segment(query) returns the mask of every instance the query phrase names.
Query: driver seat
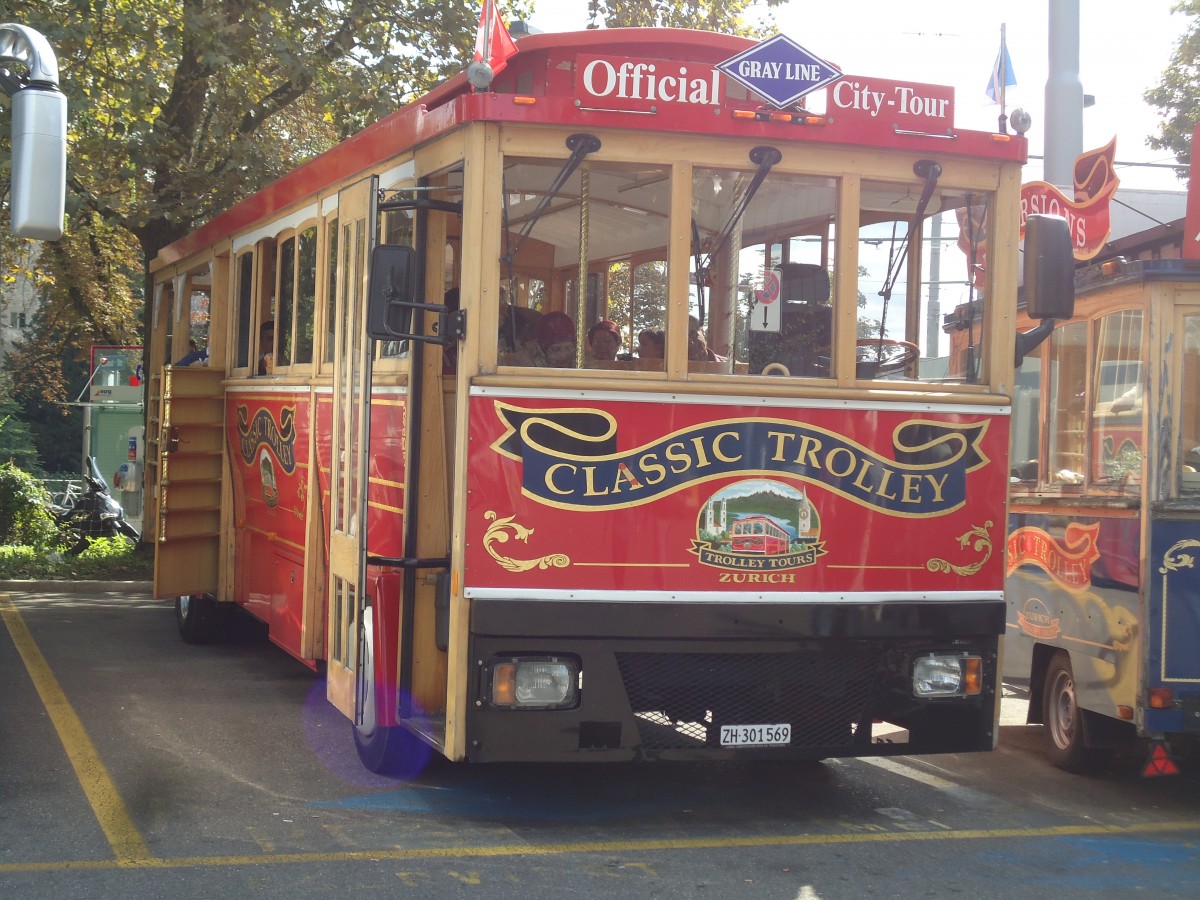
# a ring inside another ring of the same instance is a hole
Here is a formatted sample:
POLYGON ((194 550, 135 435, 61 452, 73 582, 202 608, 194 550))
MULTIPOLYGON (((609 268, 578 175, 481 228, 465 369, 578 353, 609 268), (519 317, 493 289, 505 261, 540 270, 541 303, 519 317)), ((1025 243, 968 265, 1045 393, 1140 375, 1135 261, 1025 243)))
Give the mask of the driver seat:
POLYGON ((755 331, 749 332, 749 373, 759 375, 770 363, 779 363, 786 367, 792 376, 829 377, 832 329, 831 283, 828 271, 819 264, 785 263, 778 267, 780 278, 781 328, 778 333, 755 331))

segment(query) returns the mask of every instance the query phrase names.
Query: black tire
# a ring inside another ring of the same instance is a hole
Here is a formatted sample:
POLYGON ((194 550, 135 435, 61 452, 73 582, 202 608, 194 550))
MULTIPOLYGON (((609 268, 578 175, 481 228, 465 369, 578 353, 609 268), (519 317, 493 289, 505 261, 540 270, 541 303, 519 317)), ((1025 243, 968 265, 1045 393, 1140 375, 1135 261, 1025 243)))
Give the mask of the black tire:
POLYGON ((224 616, 216 600, 210 595, 185 595, 177 597, 175 601, 176 620, 180 636, 187 644, 202 644, 211 643, 218 635, 224 616))
POLYGON ((410 778, 427 769, 433 757, 433 750, 414 735, 401 726, 389 727, 377 726, 366 732, 361 726, 353 725, 354 742, 362 763, 369 771, 384 775, 392 775, 410 778))
POLYGON ((428 767, 434 755, 432 748, 402 726, 379 726, 381 698, 376 695, 373 643, 373 610, 369 607, 363 612, 364 647, 358 675, 362 692, 362 722, 352 723, 353 738, 362 764, 371 772, 411 778, 428 767))
POLYGON ((1049 760, 1057 767, 1069 772, 1080 774, 1094 771, 1104 754, 1086 747, 1084 721, 1087 712, 1078 706, 1072 667, 1069 656, 1065 651, 1058 651, 1051 659, 1046 671, 1043 692, 1043 720, 1049 760))

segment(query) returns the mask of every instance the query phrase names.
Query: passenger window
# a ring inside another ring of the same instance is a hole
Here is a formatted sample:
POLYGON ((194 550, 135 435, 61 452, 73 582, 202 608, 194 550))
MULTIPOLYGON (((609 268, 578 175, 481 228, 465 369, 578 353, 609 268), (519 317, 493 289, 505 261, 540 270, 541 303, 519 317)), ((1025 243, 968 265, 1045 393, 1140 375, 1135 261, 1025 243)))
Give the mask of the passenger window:
POLYGON ((992 197, 985 192, 963 190, 938 183, 927 190, 925 182, 867 182, 863 182, 859 218, 859 283, 856 346, 856 371, 858 378, 978 383, 985 379, 983 351, 987 332, 986 305, 981 301, 987 278, 986 255, 992 197))
POLYGON ((247 369, 250 365, 250 348, 254 278, 254 254, 248 251, 238 256, 236 264, 236 322, 237 332, 234 368, 247 369))
POLYGON ((1051 485, 1083 485, 1085 478, 1085 424, 1087 409, 1086 347, 1087 323, 1077 322, 1057 328, 1051 336, 1049 357, 1050 413, 1052 425, 1049 437, 1049 470, 1045 475, 1051 485))
POLYGON ((1135 493, 1141 480, 1143 454, 1141 445, 1143 409, 1142 334, 1143 312, 1139 310, 1124 310, 1104 316, 1096 323, 1095 350, 1095 369, 1092 388, 1092 482, 1119 487, 1135 493))
POLYGON ((738 170, 697 167, 693 176, 691 305, 688 340, 689 372, 810 377, 831 377, 833 325, 832 286, 836 265, 834 247, 837 183, 835 179, 778 173, 761 164, 759 169, 738 170))
POLYGON ((591 159, 574 168, 566 160, 512 158, 505 160, 503 204, 507 226, 502 237, 497 341, 499 364, 558 368, 663 369, 662 357, 641 359, 638 335, 643 331, 665 328, 668 266, 664 254, 669 242, 670 171, 668 167, 599 162, 591 159), (581 248, 586 279, 580 290, 581 248), (581 217, 588 223, 585 237, 580 228, 581 217))
POLYGON ((1042 346, 1030 349, 1017 370, 1013 406, 1010 478, 1016 482, 1024 483, 1026 488, 1031 487, 1038 481, 1042 420, 1041 403, 1042 381, 1042 346))
POLYGON ((307 365, 312 363, 315 339, 317 248, 317 230, 315 224, 301 232, 298 240, 296 270, 296 283, 294 363, 307 365))
POLYGON ((275 361, 275 366, 289 366, 292 362, 294 346, 292 328, 295 297, 295 276, 296 242, 294 236, 281 241, 278 255, 279 265, 275 330, 278 348, 275 361))
POLYGON ((1200 313, 1182 316, 1183 326, 1181 330, 1182 363, 1180 384, 1192 387, 1181 391, 1180 429, 1181 441, 1181 491, 1190 494, 1200 493, 1200 392, 1194 388, 1200 384, 1200 313))
POLYGON ((338 263, 338 250, 339 230, 337 217, 330 217, 327 223, 326 230, 328 240, 326 257, 327 275, 325 286, 324 305, 325 346, 323 359, 329 371, 332 371, 336 342, 336 298, 338 263))

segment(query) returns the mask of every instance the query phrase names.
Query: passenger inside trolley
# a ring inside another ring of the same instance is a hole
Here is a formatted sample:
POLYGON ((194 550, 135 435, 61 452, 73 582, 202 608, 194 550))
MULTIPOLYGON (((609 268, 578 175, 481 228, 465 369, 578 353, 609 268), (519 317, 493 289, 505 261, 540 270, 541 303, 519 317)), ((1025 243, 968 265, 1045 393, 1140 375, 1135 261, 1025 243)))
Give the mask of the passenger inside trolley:
POLYGON ((258 375, 272 374, 274 367, 274 345, 275 333, 273 320, 268 320, 261 323, 259 335, 259 350, 258 375))
POLYGON ((587 344, 589 364, 598 363, 610 363, 615 361, 621 346, 621 334, 619 326, 614 322, 608 319, 604 319, 592 325, 587 334, 587 344))
POLYGON ((662 360, 665 354, 664 337, 662 332, 654 329, 645 329, 638 335, 638 345, 637 358, 645 360, 662 360))
POLYGON ((539 353, 536 363, 547 367, 562 368, 574 367, 576 359, 576 340, 575 327, 569 316, 559 310, 543 316, 537 325, 537 345, 539 353))
POLYGON ((816 264, 784 263, 779 266, 780 277, 781 325, 779 332, 752 331, 750 337, 750 373, 755 374, 829 377, 830 372, 832 329, 831 283, 828 271, 816 264))
MULTIPOLYGON (((962 323, 930 331, 921 293, 923 246, 931 240, 931 219, 967 209, 986 218, 991 197, 939 183, 940 170, 929 166, 916 173, 927 181, 919 200, 911 180, 863 182, 859 197, 857 241, 837 234, 838 181, 830 177, 774 172, 770 148, 756 148, 741 168, 696 165, 692 172, 689 268, 689 329, 686 352, 689 373, 833 379, 837 323, 855 323, 857 343, 852 367, 859 379, 976 381, 980 376, 985 341, 972 286, 965 282, 962 323), (858 248, 854 262, 860 313, 849 320, 833 311, 853 299, 838 266, 853 242, 858 248), (756 298, 769 280, 778 277, 781 303, 775 323, 766 322, 756 298)), ((671 238, 668 227, 672 175, 668 167, 585 159, 574 134, 565 159, 506 157, 502 201, 506 227, 501 233, 501 274, 513 297, 501 299, 499 365, 531 365, 519 349, 540 316, 559 310, 579 322, 611 321, 621 335, 660 331, 669 343, 667 289, 671 238), (581 230, 581 209, 587 210, 586 231, 581 230)), ((620 372, 662 372, 665 366, 641 365, 654 351, 612 359, 588 346, 590 367, 620 372)))

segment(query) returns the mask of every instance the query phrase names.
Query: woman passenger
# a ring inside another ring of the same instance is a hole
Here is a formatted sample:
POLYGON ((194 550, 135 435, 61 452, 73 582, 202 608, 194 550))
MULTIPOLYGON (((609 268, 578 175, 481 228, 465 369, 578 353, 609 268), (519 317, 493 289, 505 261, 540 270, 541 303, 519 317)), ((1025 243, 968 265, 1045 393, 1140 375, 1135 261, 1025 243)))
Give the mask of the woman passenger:
POLYGON ((576 353, 576 335, 574 323, 568 315, 560 311, 555 311, 543 316, 537 326, 537 344, 540 351, 540 364, 549 367, 574 368, 576 353))
POLYGON ((662 331, 653 329, 644 329, 638 335, 638 357, 642 359, 662 359, 665 354, 665 337, 662 331))
POLYGON ((587 345, 589 362, 611 362, 616 360, 621 344, 620 327, 610 320, 604 319, 594 324, 587 333, 587 345))

